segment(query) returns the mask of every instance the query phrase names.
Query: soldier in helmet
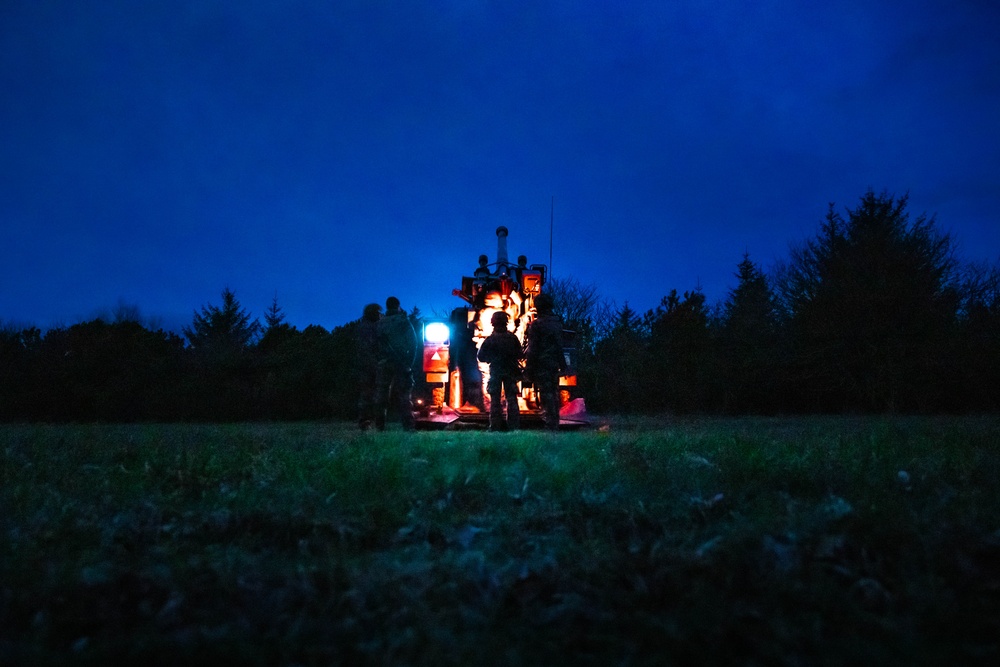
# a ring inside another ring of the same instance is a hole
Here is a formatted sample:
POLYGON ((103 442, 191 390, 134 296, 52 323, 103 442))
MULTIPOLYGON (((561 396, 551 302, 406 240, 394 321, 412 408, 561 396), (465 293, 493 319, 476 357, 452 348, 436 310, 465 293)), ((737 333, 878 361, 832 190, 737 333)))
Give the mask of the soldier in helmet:
POLYGON ((544 293, 535 298, 536 319, 529 324, 525 334, 525 368, 526 374, 538 392, 541 404, 544 422, 547 429, 555 430, 559 429, 559 390, 558 379, 564 369, 565 361, 563 354, 562 335, 563 324, 560 317, 554 313, 554 299, 549 295, 544 293))
POLYGON ((359 428, 366 430, 374 425, 376 414, 376 406, 377 370, 379 358, 378 341, 378 325, 382 312, 382 307, 376 303, 370 303, 364 307, 362 316, 359 322, 357 330, 357 379, 359 392, 358 407, 358 420, 359 428))
POLYGON ((474 272, 474 278, 477 280, 482 281, 490 277, 491 273, 488 266, 488 256, 484 254, 479 256, 478 261, 478 265, 474 272))
POLYGON ((400 303, 397 297, 389 297, 386 301, 386 313, 379 322, 377 331, 379 355, 377 371, 377 381, 375 427, 384 431, 389 398, 394 397, 404 430, 413 430, 415 422, 412 412, 411 394, 413 386, 412 368, 418 347, 416 335, 407 315, 400 307, 400 303))
POLYGON ((490 376, 487 387, 490 398, 490 431, 505 431, 509 429, 518 429, 520 424, 518 399, 519 393, 517 385, 521 378, 520 360, 522 355, 521 344, 517 337, 507 329, 508 315, 501 311, 493 314, 490 321, 494 331, 483 341, 478 354, 479 361, 490 364, 490 376), (504 418, 503 401, 505 397, 507 406, 506 421, 504 418))

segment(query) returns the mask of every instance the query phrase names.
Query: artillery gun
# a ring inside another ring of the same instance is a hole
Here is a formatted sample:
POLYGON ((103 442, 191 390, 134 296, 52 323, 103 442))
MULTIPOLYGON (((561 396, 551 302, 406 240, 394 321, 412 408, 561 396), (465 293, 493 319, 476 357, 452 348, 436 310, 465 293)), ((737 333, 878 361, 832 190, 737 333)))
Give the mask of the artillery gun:
MULTIPOLYGON (((500 310, 507 313, 510 328, 523 344, 527 326, 536 316, 535 301, 546 285, 547 267, 542 264, 528 265, 525 255, 519 256, 516 263, 509 262, 507 250, 508 228, 501 226, 496 229, 497 243, 496 262, 490 263, 487 255, 481 255, 473 275, 462 277, 462 287, 451 292, 465 303, 453 310, 448 321, 426 321, 422 328, 423 349, 422 368, 429 391, 416 401, 415 419, 419 428, 440 428, 488 425, 489 399, 486 389, 490 367, 478 361, 477 354, 482 343, 492 332, 491 316, 500 310)), ((584 399, 577 395, 577 378, 575 368, 574 332, 564 329, 563 340, 566 371, 560 378, 560 429, 579 428, 589 424, 584 399)), ((522 380, 518 385, 521 428, 540 427, 542 423, 540 400, 536 388, 522 380)))

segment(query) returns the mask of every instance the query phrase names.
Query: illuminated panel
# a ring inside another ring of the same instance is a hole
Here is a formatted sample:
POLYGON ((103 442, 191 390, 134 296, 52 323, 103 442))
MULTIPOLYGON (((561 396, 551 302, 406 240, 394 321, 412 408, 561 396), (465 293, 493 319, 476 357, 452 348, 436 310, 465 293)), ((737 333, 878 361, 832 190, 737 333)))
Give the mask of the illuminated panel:
POLYGON ((450 327, 444 322, 430 322, 424 325, 423 369, 427 375, 427 382, 444 382, 447 378, 449 351, 448 344, 450 336, 450 327))
POLYGON ((444 382, 448 373, 449 355, 449 350, 446 346, 427 343, 424 347, 423 352, 423 369, 428 375, 428 381, 440 382, 444 382), (430 373, 439 374, 444 374, 443 379, 431 380, 430 373))
POLYGON ((530 294, 538 294, 540 291, 542 277, 540 272, 534 272, 524 271, 521 277, 523 292, 530 294))

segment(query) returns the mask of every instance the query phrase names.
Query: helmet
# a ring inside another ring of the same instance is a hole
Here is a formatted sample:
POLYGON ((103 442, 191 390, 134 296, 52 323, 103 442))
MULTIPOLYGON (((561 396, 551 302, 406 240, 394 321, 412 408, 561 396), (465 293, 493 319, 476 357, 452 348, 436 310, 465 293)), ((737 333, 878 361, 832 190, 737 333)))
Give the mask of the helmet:
POLYGON ((537 296, 534 300, 535 307, 538 312, 548 314, 553 312, 555 305, 553 297, 545 292, 537 296))
POLYGON ((509 319, 507 313, 502 311, 494 312, 491 318, 491 324, 494 329, 499 328, 506 328, 509 319))

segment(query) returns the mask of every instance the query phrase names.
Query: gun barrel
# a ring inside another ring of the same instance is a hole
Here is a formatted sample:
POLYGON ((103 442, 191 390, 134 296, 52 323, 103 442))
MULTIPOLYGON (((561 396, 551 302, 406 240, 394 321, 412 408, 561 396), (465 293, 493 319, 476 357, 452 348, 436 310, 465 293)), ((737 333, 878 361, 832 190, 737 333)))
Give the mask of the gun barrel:
POLYGON ((498 271, 502 271, 509 262, 508 260, 507 247, 507 242, 508 230, 504 225, 497 228, 496 233, 498 241, 497 258, 497 263, 498 271))

